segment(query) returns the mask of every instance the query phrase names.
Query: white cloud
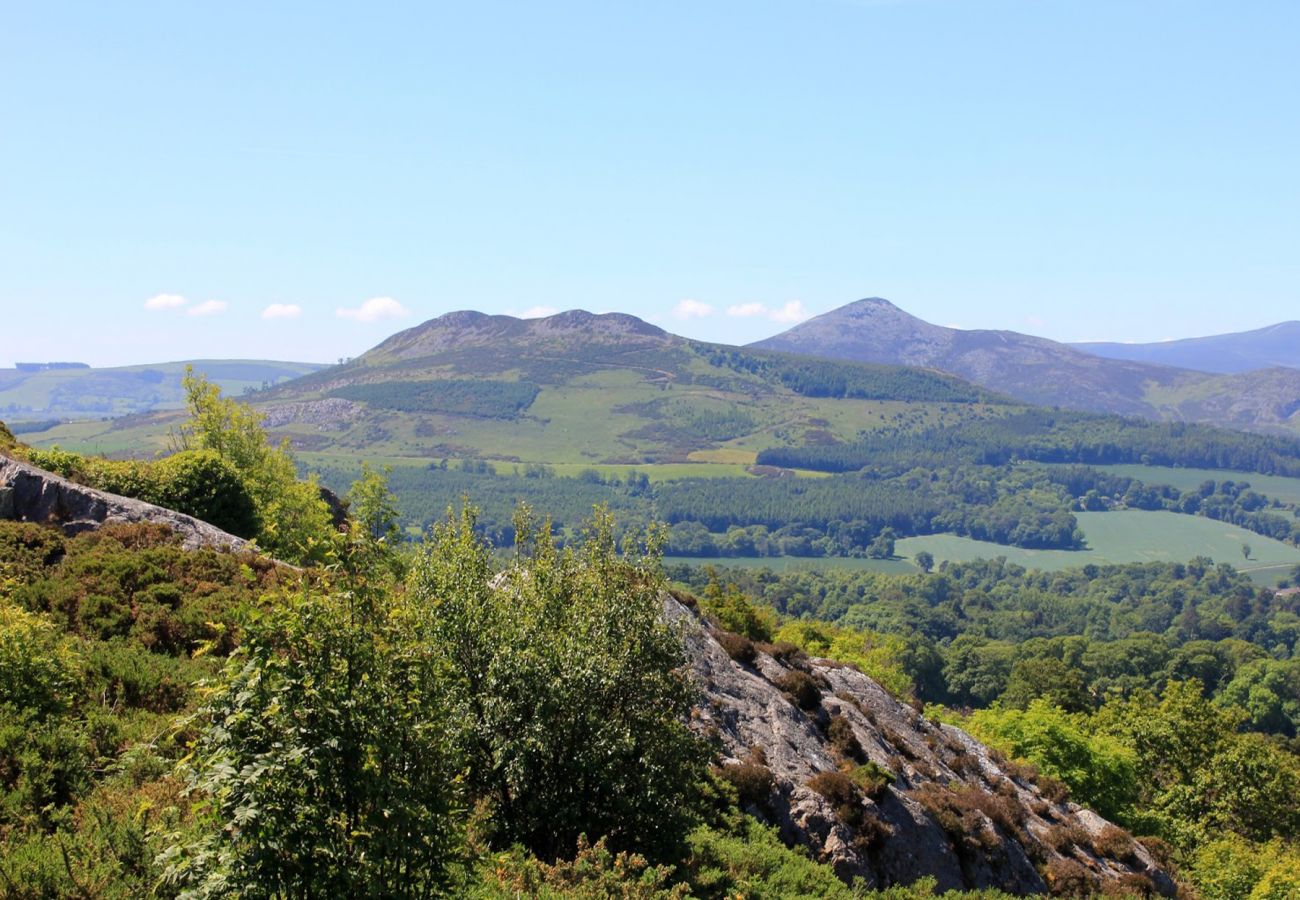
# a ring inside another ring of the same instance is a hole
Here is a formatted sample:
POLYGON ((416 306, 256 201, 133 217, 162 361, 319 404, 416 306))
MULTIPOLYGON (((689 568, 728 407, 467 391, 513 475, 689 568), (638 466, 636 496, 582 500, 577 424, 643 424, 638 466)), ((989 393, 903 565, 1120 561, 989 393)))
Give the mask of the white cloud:
POLYGON ((226 310, 228 305, 226 302, 218 300, 209 300, 188 309, 187 313, 191 316, 209 316, 218 314, 226 310))
POLYGON ((556 314, 560 311, 555 307, 544 305, 535 305, 519 313, 516 317, 524 319, 532 319, 548 317, 556 314))
POLYGON ((302 314, 302 310, 300 306, 296 304, 287 304, 273 303, 266 307, 261 314, 261 318, 266 319, 288 319, 297 318, 302 314))
POLYGON ((675 318, 682 320, 707 317, 713 314, 713 306, 693 299, 682 299, 674 308, 672 313, 675 318))
POLYGON ((149 298, 144 302, 144 306, 147 310, 156 311, 174 309, 184 306, 188 301, 184 296, 176 294, 159 294, 149 298))
POLYGON ((796 323, 808 319, 811 315, 801 301, 796 300, 788 302, 778 309, 772 311, 769 317, 772 321, 782 323, 796 323))
POLYGON ((765 318, 778 323, 796 323, 808 319, 811 315, 804 305, 802 301, 795 300, 785 303, 782 307, 770 308, 762 303, 751 302, 729 306, 726 311, 727 315, 732 317, 753 318, 758 317, 765 318))
POLYGON ((363 322, 372 322, 384 319, 402 318, 411 314, 404 306, 391 297, 376 297, 365 300, 358 308, 340 308, 335 311, 337 316, 363 322))

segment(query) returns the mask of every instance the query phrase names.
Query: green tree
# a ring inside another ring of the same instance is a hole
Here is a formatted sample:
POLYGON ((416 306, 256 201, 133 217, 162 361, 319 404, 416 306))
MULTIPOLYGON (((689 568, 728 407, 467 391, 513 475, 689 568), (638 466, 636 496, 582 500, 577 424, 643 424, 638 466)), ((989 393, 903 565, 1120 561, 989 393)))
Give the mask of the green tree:
POLYGON ((262 415, 248 405, 222 396, 220 388, 187 368, 183 383, 192 420, 179 431, 176 442, 182 450, 196 447, 214 451, 236 468, 252 496, 260 523, 257 542, 272 555, 289 562, 317 562, 325 558, 334 535, 329 509, 322 499, 315 476, 299 481, 295 462, 286 441, 272 447, 262 424, 262 415))
POLYGON ((1269 658, 1261 658, 1243 665, 1223 690, 1218 699, 1220 704, 1245 710, 1249 727, 1258 731, 1294 736, 1300 728, 1300 660, 1279 661, 1269 658))
POLYGON ((362 475, 350 487, 347 498, 349 502, 349 514, 368 538, 376 542, 383 541, 391 545, 400 542, 402 534, 399 525, 400 514, 396 497, 389 488, 388 477, 392 467, 385 466, 379 471, 372 469, 368 462, 362 461, 362 475))
POLYGON ((169 885, 187 888, 190 897, 428 897, 443 885, 458 842, 456 725, 445 689, 447 679, 434 649, 424 642, 423 613, 381 591, 359 584, 330 593, 312 589, 285 600, 248 627, 243 645, 230 659, 223 682, 194 721, 201 729, 190 769, 190 785, 207 799, 206 835, 189 843, 179 839, 161 856, 169 885))
POLYGON ((1070 712, 1085 712, 1094 708, 1080 671, 1051 656, 1025 659, 1016 662, 1012 668, 1006 687, 1000 699, 1005 706, 1021 709, 1027 708, 1035 699, 1044 699, 1050 704, 1070 712))
POLYGON ((574 853, 580 835, 607 838, 611 848, 668 854, 683 837, 695 787, 703 772, 704 751, 685 723, 696 692, 681 671, 684 657, 679 634, 663 621, 657 535, 626 556, 618 554, 608 513, 599 512, 577 546, 557 550, 548 523, 538 528, 523 509, 516 518, 518 557, 501 575, 493 579, 490 550, 476 534, 474 512, 467 511, 437 526, 412 572, 411 601, 427 618, 430 645, 439 649, 455 677, 454 692, 468 727, 466 783, 474 798, 491 808, 491 843, 503 847, 519 842, 545 860, 574 853))
POLYGON ((933 570, 935 563, 935 557, 928 551, 920 551, 915 554, 914 559, 917 566, 925 573, 929 573, 933 570))
POLYGON ((1031 701, 1026 710, 996 708, 976 712, 965 722, 972 734, 1014 756, 1029 760, 1047 774, 1062 781, 1070 787, 1073 798, 1109 818, 1125 819, 1129 809, 1138 796, 1137 763, 1134 753, 1111 736, 1090 734, 1084 717, 1068 713, 1042 699, 1031 701))

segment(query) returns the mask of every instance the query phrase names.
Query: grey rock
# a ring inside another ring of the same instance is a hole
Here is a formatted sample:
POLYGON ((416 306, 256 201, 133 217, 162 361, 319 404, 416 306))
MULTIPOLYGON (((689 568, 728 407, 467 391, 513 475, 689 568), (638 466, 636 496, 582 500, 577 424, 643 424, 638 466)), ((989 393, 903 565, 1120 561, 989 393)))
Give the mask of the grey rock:
POLYGON ((961 729, 928 720, 856 669, 823 659, 781 661, 760 651, 750 665, 734 662, 698 615, 676 599, 664 594, 665 618, 680 628, 690 669, 702 695, 693 719, 697 728, 719 742, 724 767, 761 757, 774 776, 774 787, 765 806, 749 810, 776 827, 786 842, 806 847, 814 858, 832 866, 840 877, 878 888, 934 877, 940 890, 995 887, 1016 894, 1045 893, 1049 887, 1043 874, 1068 859, 1084 867, 1101 884, 1136 875, 1147 877, 1158 891, 1172 897, 1176 884, 1139 843, 1124 860, 1101 857, 1090 848, 1068 848, 1062 855, 1042 840, 1054 828, 1075 826, 1092 837, 1112 826, 1098 815, 1073 803, 1052 801, 1035 784, 961 729), (862 826, 846 824, 831 803, 807 786, 814 775, 842 768, 825 730, 834 715, 846 719, 867 760, 894 774, 894 781, 870 797, 860 796, 862 826), (798 666, 824 686, 818 707, 808 712, 797 707, 772 683, 798 666), (934 804, 948 797, 974 798, 965 808, 957 834, 946 832, 934 804), (991 809, 1009 800, 1017 821, 996 823, 979 807, 984 800, 991 809))
POLYGON ((166 525, 179 535, 186 549, 216 548, 233 550, 243 548, 247 542, 198 519, 161 507, 87 487, 4 455, 0 455, 0 519, 27 521, 60 526, 65 533, 75 534, 113 523, 156 523, 166 525))

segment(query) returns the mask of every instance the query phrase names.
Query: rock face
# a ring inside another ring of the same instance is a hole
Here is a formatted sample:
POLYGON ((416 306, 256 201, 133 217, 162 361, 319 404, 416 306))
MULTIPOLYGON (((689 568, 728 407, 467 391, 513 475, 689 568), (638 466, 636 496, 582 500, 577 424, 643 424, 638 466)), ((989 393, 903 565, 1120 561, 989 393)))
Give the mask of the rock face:
POLYGON ((238 549, 246 545, 246 541, 190 516, 140 501, 89 488, 0 454, 0 519, 29 521, 60 526, 68 535, 90 530, 108 523, 158 523, 166 525, 182 537, 183 544, 187 549, 210 548, 238 549))
POLYGON ((1063 799, 1052 785, 1043 786, 1028 768, 1005 760, 958 728, 929 721, 856 669, 822 659, 810 659, 787 646, 748 645, 742 638, 715 631, 679 600, 664 596, 666 617, 682 626, 689 662, 702 693, 696 725, 720 742, 723 775, 736 784, 749 811, 778 828, 785 842, 803 845, 845 879, 860 878, 875 889, 934 876, 939 890, 996 887, 1018 895, 1051 892, 1085 896, 1111 886, 1136 895, 1151 891, 1173 897, 1177 886, 1142 844, 1093 813, 1063 799))

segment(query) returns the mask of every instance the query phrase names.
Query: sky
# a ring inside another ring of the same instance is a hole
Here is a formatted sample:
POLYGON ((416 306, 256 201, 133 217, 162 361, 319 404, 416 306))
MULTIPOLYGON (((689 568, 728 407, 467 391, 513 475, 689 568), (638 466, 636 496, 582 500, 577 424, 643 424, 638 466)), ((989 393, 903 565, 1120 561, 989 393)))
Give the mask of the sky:
POLYGON ((1021 330, 1063 340, 1156 340, 1247 329, 1300 317, 1300 2, 1259 0, 636 0, 379 3, 74 3, 5 3, 0 38, 0 362, 70 360, 109 365, 214 357, 329 361, 358 354, 395 331, 458 308, 529 316, 569 308, 633 313, 689 337, 737 343, 756 340, 855 299, 879 295, 936 324, 1021 330))

